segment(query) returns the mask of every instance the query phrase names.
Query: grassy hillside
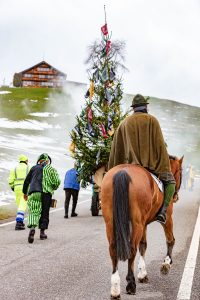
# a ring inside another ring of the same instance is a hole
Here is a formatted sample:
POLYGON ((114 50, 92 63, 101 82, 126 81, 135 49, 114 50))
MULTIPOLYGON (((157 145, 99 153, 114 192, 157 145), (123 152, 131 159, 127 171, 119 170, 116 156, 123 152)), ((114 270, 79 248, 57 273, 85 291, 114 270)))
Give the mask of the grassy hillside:
POLYGON ((49 93, 53 91, 51 90, 55 90, 57 92, 61 91, 59 89, 45 88, 32 88, 30 87, 26 88, 24 87, 20 88, 16 88, 2 87, 1 86, 0 91, 7 91, 11 93, 5 94, 0 94, 0 99, 4 100, 8 100, 12 99, 19 100, 29 99, 38 100, 43 100, 46 98, 48 98, 49 93))
POLYGON ((61 89, 45 88, 18 88, 0 87, 0 117, 5 117, 11 120, 18 121, 24 119, 29 119, 29 113, 46 111, 45 110, 48 105, 48 101, 54 94, 57 98, 63 93, 61 89), (1 94, 1 91, 6 92, 10 93, 1 94))

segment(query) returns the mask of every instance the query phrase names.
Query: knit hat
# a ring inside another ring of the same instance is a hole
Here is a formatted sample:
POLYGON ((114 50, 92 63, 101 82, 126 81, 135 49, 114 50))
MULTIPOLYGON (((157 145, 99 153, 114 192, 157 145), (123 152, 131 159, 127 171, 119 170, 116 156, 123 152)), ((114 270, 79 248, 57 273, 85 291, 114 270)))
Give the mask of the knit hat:
POLYGON ((43 153, 38 157, 37 164, 41 161, 48 161, 49 159, 51 165, 51 160, 50 156, 46 153, 43 153))

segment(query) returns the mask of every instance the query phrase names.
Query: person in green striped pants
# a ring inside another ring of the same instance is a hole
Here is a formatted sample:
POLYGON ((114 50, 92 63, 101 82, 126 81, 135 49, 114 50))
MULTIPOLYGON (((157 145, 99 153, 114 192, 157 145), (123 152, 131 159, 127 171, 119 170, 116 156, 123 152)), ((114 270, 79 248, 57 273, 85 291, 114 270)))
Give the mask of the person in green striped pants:
POLYGON ((57 172, 56 169, 51 166, 51 157, 46 153, 42 153, 39 157, 36 165, 32 167, 26 178, 24 182, 23 191, 25 200, 28 200, 27 204, 29 209, 28 216, 28 225, 27 225, 30 230, 28 238, 28 243, 33 243, 34 239, 35 232, 35 228, 38 227, 40 228, 40 239, 46 239, 47 237, 44 231, 48 228, 49 218, 49 211, 51 204, 52 195, 55 190, 59 187, 61 181, 57 172))

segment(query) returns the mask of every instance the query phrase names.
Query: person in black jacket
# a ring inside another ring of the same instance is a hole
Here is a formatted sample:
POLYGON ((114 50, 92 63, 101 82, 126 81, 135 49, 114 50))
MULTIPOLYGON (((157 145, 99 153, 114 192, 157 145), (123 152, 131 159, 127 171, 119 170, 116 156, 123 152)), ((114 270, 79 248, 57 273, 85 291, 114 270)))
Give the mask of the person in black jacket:
POLYGON ((27 227, 30 228, 29 236, 28 237, 28 241, 29 243, 33 243, 34 239, 35 229, 38 225, 41 215, 42 207, 41 202, 42 204, 42 190, 43 192, 42 186, 43 170, 43 166, 42 164, 38 164, 34 166, 33 166, 27 176, 24 182, 23 188, 24 198, 27 202, 28 199, 28 206, 29 210, 28 217, 28 223, 27 227))
POLYGON ((51 158, 45 152, 39 156, 36 166, 32 167, 26 178, 24 182, 23 191, 24 195, 24 199, 28 200, 28 206, 29 210, 28 219, 28 226, 30 229, 28 240, 29 243, 33 243, 34 239, 35 229, 39 224, 40 232, 40 239, 46 239, 47 237, 44 231, 48 228, 49 218, 49 212, 51 204, 52 196, 53 191, 59 187, 60 181, 59 177, 55 169, 51 165, 51 158))

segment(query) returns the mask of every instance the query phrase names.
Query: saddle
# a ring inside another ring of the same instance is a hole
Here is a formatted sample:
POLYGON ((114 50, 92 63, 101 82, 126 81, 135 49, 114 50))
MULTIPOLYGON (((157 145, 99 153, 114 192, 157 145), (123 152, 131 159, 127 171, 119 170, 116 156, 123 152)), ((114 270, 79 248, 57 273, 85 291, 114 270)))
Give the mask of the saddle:
POLYGON ((156 176, 152 173, 150 171, 150 173, 152 177, 156 183, 159 189, 163 194, 164 191, 164 186, 162 181, 156 176))

